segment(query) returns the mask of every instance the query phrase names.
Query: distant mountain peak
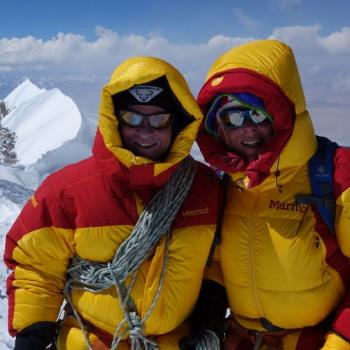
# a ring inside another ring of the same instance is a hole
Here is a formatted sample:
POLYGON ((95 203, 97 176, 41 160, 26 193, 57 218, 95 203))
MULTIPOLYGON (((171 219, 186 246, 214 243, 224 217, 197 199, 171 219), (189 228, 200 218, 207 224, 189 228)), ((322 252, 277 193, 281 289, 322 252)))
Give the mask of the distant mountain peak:
POLYGON ((31 82, 30 79, 26 79, 11 92, 4 100, 7 106, 10 110, 15 108, 27 100, 28 100, 41 93, 46 91, 45 89, 41 89, 31 82))
POLYGON ((10 112, 1 121, 2 125, 15 133, 16 137, 15 153, 16 152, 19 165, 28 165, 36 163, 43 155, 60 147, 66 142, 75 138, 81 126, 82 120, 79 109, 71 98, 63 94, 60 90, 56 88, 48 90, 44 89, 40 89, 27 78, 9 94, 4 100, 10 112))

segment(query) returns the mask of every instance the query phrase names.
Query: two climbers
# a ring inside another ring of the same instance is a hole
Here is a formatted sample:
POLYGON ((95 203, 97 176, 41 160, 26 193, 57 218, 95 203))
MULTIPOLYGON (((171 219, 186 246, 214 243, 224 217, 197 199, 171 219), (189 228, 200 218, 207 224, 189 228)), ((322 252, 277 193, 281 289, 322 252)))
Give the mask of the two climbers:
MULTIPOLYGON (((65 294, 70 306, 60 328, 57 343, 58 349, 87 349, 129 348, 194 349, 199 343, 211 350, 219 347, 225 313, 225 293, 220 285, 220 272, 215 259, 210 270, 205 271, 205 265, 213 238, 222 195, 217 181, 205 166, 194 163, 188 155, 201 121, 201 114, 181 75, 164 61, 148 58, 134 58, 126 61, 117 68, 102 94, 99 123, 92 158, 64 169, 48 178, 28 203, 7 236, 5 260, 13 272, 8 281, 10 331, 16 336, 16 349, 45 348, 56 328, 55 322, 65 294), (162 205, 176 218, 164 217, 162 205), (145 234, 155 243, 148 246, 145 234), (153 138, 145 137, 152 131, 153 138)), ((231 313, 224 349, 350 350, 349 237, 350 170, 348 149, 339 147, 334 154, 334 196, 336 200, 335 234, 312 205, 295 203, 298 196, 312 193, 308 164, 317 148, 317 141, 306 104, 294 56, 289 47, 275 40, 263 40, 246 44, 225 53, 214 63, 197 99, 206 117, 205 128, 200 131, 198 142, 208 163, 229 175, 220 244, 214 257, 220 260, 231 313)))

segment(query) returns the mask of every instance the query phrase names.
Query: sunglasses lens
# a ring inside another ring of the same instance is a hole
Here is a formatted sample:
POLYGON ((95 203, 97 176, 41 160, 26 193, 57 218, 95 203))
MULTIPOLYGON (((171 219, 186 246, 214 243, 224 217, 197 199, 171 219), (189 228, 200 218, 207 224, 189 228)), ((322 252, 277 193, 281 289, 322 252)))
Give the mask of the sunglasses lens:
POLYGON ((250 116, 253 122, 257 124, 262 122, 266 120, 268 118, 266 114, 264 114, 261 112, 257 110, 251 110, 250 112, 250 116))
POLYGON ((229 127, 233 127, 233 128, 242 126, 243 122, 243 111, 232 110, 228 109, 229 110, 225 110, 220 113, 220 117, 224 124, 229 127))
POLYGON ((223 122, 225 126, 233 128, 238 128, 242 126, 247 118, 250 118, 253 123, 257 124, 261 123, 267 119, 268 119, 268 116, 260 111, 256 110, 242 110, 232 109, 228 109, 222 111, 219 116, 223 122))
POLYGON ((127 125, 135 127, 141 125, 143 117, 142 115, 131 111, 119 110, 120 121, 127 125))
POLYGON ((169 127, 172 121, 172 117, 171 113, 154 114, 146 116, 142 114, 131 111, 123 110, 119 110, 119 118, 121 122, 129 126, 133 127, 137 127, 141 125, 144 118, 147 118, 149 126, 153 128, 160 129, 169 127))
POLYGON ((169 127, 171 123, 172 117, 173 116, 169 113, 163 113, 161 114, 157 114, 151 115, 148 117, 150 126, 154 128, 158 128, 160 129, 169 127))

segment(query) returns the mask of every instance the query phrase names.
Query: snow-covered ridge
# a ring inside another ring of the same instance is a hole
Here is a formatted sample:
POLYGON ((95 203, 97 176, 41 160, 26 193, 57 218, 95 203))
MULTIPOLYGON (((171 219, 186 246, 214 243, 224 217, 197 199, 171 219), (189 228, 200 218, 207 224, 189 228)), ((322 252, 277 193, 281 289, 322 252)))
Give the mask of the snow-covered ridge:
MULTIPOLYGON (((85 135, 90 135, 89 124, 83 123, 81 115, 76 105, 71 98, 66 96, 59 89, 40 89, 29 80, 25 81, 12 91, 4 100, 9 112, 1 121, 1 125, 8 128, 16 134, 16 142, 15 149, 17 156, 18 164, 9 166, 0 163, 0 238, 1 256, 3 255, 5 236, 25 203, 45 176, 60 167, 87 156, 90 147, 86 143, 85 135)), ((6 279, 9 272, 1 258, 0 263, 0 349, 13 349, 14 341, 7 333, 7 316, 6 279)))
POLYGON ((18 106, 24 102, 41 93, 46 91, 45 89, 41 89, 39 88, 35 85, 28 79, 26 79, 23 83, 16 87, 4 100, 7 106, 12 106, 10 107, 14 108, 18 106))
POLYGON ((2 125, 15 132, 16 136, 16 143, 15 150, 17 155, 18 163, 22 165, 29 165, 35 163, 45 154, 62 146, 66 141, 74 139, 77 135, 82 123, 82 119, 79 109, 70 97, 64 95, 60 90, 56 89, 47 90, 38 88, 27 79, 8 95, 4 100, 10 112, 2 121, 2 125))

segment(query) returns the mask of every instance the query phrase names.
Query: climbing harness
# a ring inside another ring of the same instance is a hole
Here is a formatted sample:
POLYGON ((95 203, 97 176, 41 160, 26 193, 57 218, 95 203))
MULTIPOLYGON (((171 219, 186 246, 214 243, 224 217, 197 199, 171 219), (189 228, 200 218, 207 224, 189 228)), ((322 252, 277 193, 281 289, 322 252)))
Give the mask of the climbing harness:
POLYGON ((190 156, 181 162, 179 167, 166 184, 160 189, 146 206, 129 236, 118 248, 112 261, 107 263, 101 263, 85 260, 74 255, 67 271, 67 279, 64 291, 64 295, 81 327, 88 349, 92 350, 83 322, 76 309, 71 299, 71 289, 81 289, 94 293, 98 293, 114 286, 116 290, 124 318, 116 328, 110 350, 116 350, 128 333, 131 344, 131 350, 153 350, 158 349, 157 343, 152 339, 147 338, 144 332, 143 325, 152 312, 159 297, 164 280, 169 251, 169 244, 171 236, 171 227, 181 205, 190 190, 196 171, 196 163, 190 156), (131 292, 136 280, 138 268, 151 254, 154 248, 164 237, 165 243, 165 252, 158 290, 150 307, 142 320, 138 314, 131 297, 131 292), (130 282, 128 286, 126 280, 130 275, 130 282))

